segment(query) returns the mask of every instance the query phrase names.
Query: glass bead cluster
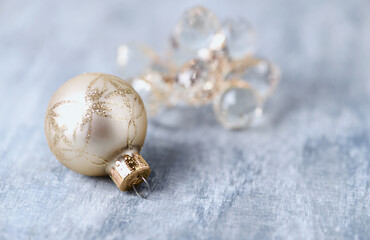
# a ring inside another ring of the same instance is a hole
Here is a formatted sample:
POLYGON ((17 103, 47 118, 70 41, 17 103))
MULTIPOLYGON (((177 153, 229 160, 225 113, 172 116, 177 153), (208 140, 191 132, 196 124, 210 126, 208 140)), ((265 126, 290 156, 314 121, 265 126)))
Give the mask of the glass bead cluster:
POLYGON ((252 123, 254 119, 262 114, 264 102, 270 97, 277 85, 280 78, 279 69, 271 62, 265 59, 259 59, 253 56, 255 49, 255 32, 249 23, 244 19, 234 20, 227 20, 221 23, 218 19, 209 9, 199 6, 186 11, 177 24, 172 34, 170 47, 165 57, 161 57, 153 50, 147 46, 138 44, 127 44, 119 46, 117 62, 122 70, 123 77, 129 80, 135 90, 139 93, 143 100, 149 116, 153 116, 168 108, 183 105, 199 106, 213 103, 214 112, 220 122, 228 129, 239 129, 247 127, 252 123))

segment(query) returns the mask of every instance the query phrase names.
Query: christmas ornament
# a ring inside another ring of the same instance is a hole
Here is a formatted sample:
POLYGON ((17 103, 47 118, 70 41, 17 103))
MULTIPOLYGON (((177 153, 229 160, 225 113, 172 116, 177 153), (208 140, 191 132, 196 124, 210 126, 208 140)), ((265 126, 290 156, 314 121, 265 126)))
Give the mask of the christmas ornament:
MULTIPOLYGON (((264 103, 271 97, 278 84, 280 77, 280 72, 277 66, 268 60, 254 57, 256 34, 251 25, 245 19, 220 21, 209 9, 199 6, 186 11, 177 24, 171 38, 171 44, 167 56, 162 58, 148 47, 141 47, 140 51, 130 45, 123 45, 119 47, 117 62, 122 70, 136 69, 136 75, 128 78, 140 95, 145 96, 144 103, 150 116, 154 116, 165 109, 181 105, 201 106, 213 102, 213 107, 216 117, 224 127, 231 129, 241 129, 250 126, 254 119, 262 115, 264 103), (129 49, 136 54, 128 56, 129 49), (141 59, 139 64, 134 63, 141 59)), ((127 71, 124 75, 129 75, 127 71)))
POLYGON ((130 84, 115 76, 101 73, 86 73, 71 79, 62 85, 55 93, 51 99, 48 106, 45 121, 45 133, 51 151, 62 164, 74 171, 89 176, 100 176, 109 175, 120 190, 125 191, 133 188, 137 193, 135 186, 143 182, 149 186, 146 180, 150 173, 151 169, 139 153, 144 143, 147 127, 147 116, 142 100, 136 91, 132 88, 130 84))

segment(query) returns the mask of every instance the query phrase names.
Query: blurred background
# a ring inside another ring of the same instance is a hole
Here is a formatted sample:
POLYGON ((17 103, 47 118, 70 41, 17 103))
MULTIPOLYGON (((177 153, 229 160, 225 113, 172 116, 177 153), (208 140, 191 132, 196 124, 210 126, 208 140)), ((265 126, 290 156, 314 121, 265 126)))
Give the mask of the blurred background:
POLYGON ((365 0, 294 1, 290 0, 266 1, 110 1, 50 1, 0 0, 0 203, 0 239, 130 239, 135 237, 142 239, 267 239, 274 238, 315 239, 367 239, 370 235, 370 33, 370 2, 365 0), (122 43, 133 42, 145 43, 162 52, 166 49, 171 31, 184 11, 199 4, 209 8, 221 19, 245 17, 257 30, 258 56, 267 57, 280 67, 282 74, 281 82, 275 94, 268 103, 265 127, 237 132, 224 130, 216 121, 209 107, 184 110, 181 121, 171 113, 163 116, 174 125, 168 126, 156 119, 150 121, 143 155, 153 170, 150 180, 153 192, 147 202, 131 194, 119 192, 110 179, 85 177, 66 169, 54 158, 45 141, 43 124, 46 107, 51 96, 63 82, 84 72, 102 72, 119 75, 116 60, 117 47, 122 43))

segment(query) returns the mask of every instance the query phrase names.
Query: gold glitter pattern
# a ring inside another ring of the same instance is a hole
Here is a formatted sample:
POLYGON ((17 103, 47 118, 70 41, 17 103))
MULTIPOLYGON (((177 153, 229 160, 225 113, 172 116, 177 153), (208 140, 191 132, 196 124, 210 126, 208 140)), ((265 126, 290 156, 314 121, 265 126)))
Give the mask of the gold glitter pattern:
POLYGON ((123 157, 126 164, 130 171, 134 171, 137 169, 135 168, 139 166, 138 165, 134 160, 134 158, 128 155, 124 155, 124 157, 123 157))
POLYGON ((90 142, 93 132, 93 120, 98 117, 113 119, 121 122, 127 124, 127 141, 126 143, 127 149, 132 149, 138 132, 136 122, 145 112, 144 106, 141 99, 131 87, 119 78, 111 75, 96 73, 88 73, 94 77, 87 86, 83 103, 85 112, 81 114, 82 118, 80 122, 73 130, 72 138, 68 138, 66 133, 69 129, 60 123, 62 116, 58 113, 58 109, 63 106, 68 108, 74 104, 82 104, 77 101, 62 100, 49 107, 47 111, 45 128, 48 142, 52 151, 60 162, 67 163, 72 161, 71 156, 67 157, 68 152, 75 154, 75 157, 82 158, 95 165, 104 166, 112 159, 107 159, 101 156, 88 152, 87 148, 90 142), (129 112, 123 117, 117 116, 112 109, 113 107, 129 112), (85 134, 84 144, 78 144, 78 138, 81 134, 85 134))

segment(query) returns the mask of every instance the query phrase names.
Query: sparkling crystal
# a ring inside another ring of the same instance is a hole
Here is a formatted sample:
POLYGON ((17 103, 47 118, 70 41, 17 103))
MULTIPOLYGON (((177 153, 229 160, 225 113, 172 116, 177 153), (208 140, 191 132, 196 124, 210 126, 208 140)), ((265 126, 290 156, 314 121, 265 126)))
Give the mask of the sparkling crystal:
POLYGON ((196 85, 203 84, 207 81, 208 71, 208 67, 205 62, 204 62, 197 60, 191 60, 190 62, 185 65, 184 66, 179 72, 177 76, 177 84, 185 88, 190 88, 195 86, 196 85))
POLYGON ((250 23, 243 19, 239 19, 238 21, 228 20, 224 21, 222 25, 223 29, 226 39, 226 43, 229 55, 233 59, 238 59, 243 58, 254 53, 255 49, 255 44, 256 36, 255 32, 250 23))
POLYGON ((182 66, 178 72, 175 79, 175 89, 179 96, 183 98, 187 102, 193 105, 201 105, 209 102, 209 101, 214 94, 216 90, 218 82, 218 77, 215 71, 212 70, 212 65, 208 63, 198 59, 193 59, 182 66))
POLYGON ((214 101, 214 110, 216 115, 219 120, 226 128, 235 129, 239 129, 247 127, 252 123, 255 118, 262 114, 262 110, 260 102, 258 96, 252 88, 248 87, 231 86, 223 91, 214 101))
POLYGON ((178 23, 175 29, 173 37, 174 45, 187 51, 197 52, 198 50, 211 47, 215 48, 219 45, 222 45, 224 41, 224 37, 221 28, 221 26, 216 16, 209 10, 203 7, 198 6, 187 11, 182 17, 178 23))
POLYGON ((128 44, 126 45, 121 45, 118 49, 117 63, 122 70, 122 76, 126 78, 132 78, 137 76, 143 72, 148 68, 149 68, 153 59, 152 60, 153 51, 149 48, 139 44, 128 44))
POLYGON ((145 107, 149 117, 153 117, 164 109, 163 102, 166 95, 166 87, 160 74, 156 73, 148 73, 139 77, 133 78, 131 82, 132 87, 136 90, 141 97, 143 101, 145 107))
POLYGON ((266 60, 261 60, 255 65, 251 67, 247 67, 241 74, 241 78, 248 82, 258 93, 261 97, 265 98, 269 96, 273 91, 277 85, 279 78, 279 71, 277 67, 272 63, 266 60))

